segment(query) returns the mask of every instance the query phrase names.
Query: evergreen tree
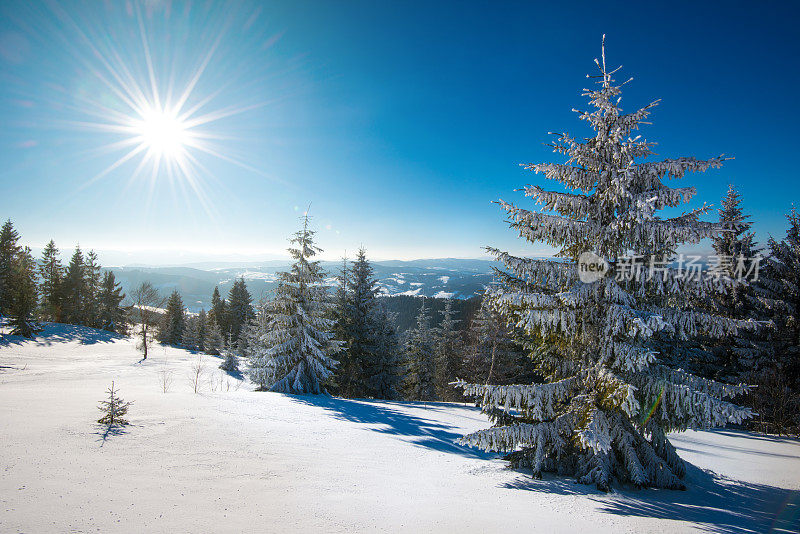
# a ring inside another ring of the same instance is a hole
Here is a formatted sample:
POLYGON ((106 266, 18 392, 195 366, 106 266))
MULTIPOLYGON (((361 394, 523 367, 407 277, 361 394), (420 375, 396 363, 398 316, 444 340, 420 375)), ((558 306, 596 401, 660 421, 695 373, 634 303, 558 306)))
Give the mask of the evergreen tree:
POLYGON ((350 290, 350 273, 346 256, 342 260, 342 266, 337 277, 337 284, 331 316, 334 322, 333 331, 335 338, 342 341, 343 350, 336 356, 339 361, 336 369, 334 381, 337 388, 338 395, 351 398, 357 396, 356 392, 359 388, 359 380, 362 375, 358 360, 353 357, 350 347, 352 341, 350 327, 351 313, 350 290))
POLYGON ((207 351, 206 350, 207 330, 208 320, 207 312, 203 309, 201 309, 196 318, 197 320, 197 350, 203 352, 207 351))
POLYGON ((278 273, 279 284, 275 291, 275 298, 268 304, 272 328, 263 334, 263 352, 259 356, 269 359, 275 371, 276 382, 269 388, 274 391, 289 393, 325 393, 324 383, 330 378, 338 362, 333 356, 341 350, 342 343, 334 339, 333 331, 334 323, 328 317, 331 307, 324 281, 324 272, 318 262, 311 259, 322 250, 314 244, 314 232, 309 227, 309 219, 307 215, 303 219, 303 226, 290 241, 297 246, 288 249, 295 262, 290 271, 278 273))
POLYGON ((21 251, 21 247, 18 243, 20 237, 18 233, 14 228, 12 221, 9 218, 3 225, 0 231, 0 317, 8 314, 7 308, 10 302, 11 283, 12 273, 15 259, 21 251))
POLYGON ((451 299, 446 299, 445 308, 442 312, 442 320, 438 328, 434 329, 434 339, 435 385, 437 395, 440 400, 453 401, 463 398, 451 384, 455 379, 464 354, 464 345, 460 330, 455 329, 459 321, 455 318, 451 299))
POLYGON ((36 280, 37 276, 36 263, 31 254, 31 249, 24 246, 13 259, 9 282, 7 289, 7 299, 6 312, 10 319, 9 323, 12 328, 11 334, 27 337, 31 337, 41 329, 34 317, 37 305, 37 291, 36 280))
POLYGON ((797 316, 800 311, 800 214, 793 208, 787 217, 789 225, 785 239, 778 241, 771 237, 768 242, 768 255, 756 287, 760 301, 764 305, 766 317, 774 323, 774 330, 766 331, 768 349, 752 371, 751 378, 757 386, 751 394, 753 405, 758 414, 757 423, 760 430, 777 433, 800 432, 800 360, 800 321, 797 316))
POLYGON ((248 374, 251 380, 258 386, 258 390, 265 391, 276 381, 274 363, 271 356, 272 340, 266 335, 272 328, 268 302, 263 301, 259 304, 255 317, 245 329, 244 335, 247 339, 247 347, 244 354, 248 362, 248 374))
POLYGON ((56 322, 62 321, 62 288, 64 272, 61 262, 59 252, 53 240, 50 240, 43 250, 43 254, 39 266, 39 275, 41 282, 40 290, 41 294, 41 312, 44 319, 56 322))
MULTIPOLYGON (((757 277, 757 273, 752 270, 760 259, 760 251, 757 247, 754 234, 751 230, 751 224, 741 208, 741 196, 731 184, 718 212, 720 223, 725 230, 712 239, 715 254, 713 270, 722 276, 742 281, 731 285, 724 293, 712 295, 707 312, 717 311, 736 319, 763 319, 763 312, 761 304, 757 297, 752 279, 757 277), (750 280, 744 275, 751 273, 750 280)), ((759 364, 768 349, 762 339, 767 332, 765 328, 758 331, 741 330, 735 335, 709 343, 713 352, 712 371, 703 373, 705 377, 729 381, 750 381, 749 376, 759 364)))
POLYGON ((398 395, 399 372, 397 360, 399 345, 398 337, 394 325, 394 320, 380 303, 374 310, 376 333, 376 349, 373 358, 365 368, 366 381, 365 386, 366 391, 365 396, 380 399, 395 399, 398 395))
POLYGON ((671 266, 678 245, 716 236, 722 229, 719 224, 699 221, 708 208, 704 206, 673 218, 660 218, 657 211, 689 201, 697 192, 691 187, 669 188, 661 180, 721 166, 722 157, 704 161, 693 158, 638 161, 652 155, 651 143, 629 136, 648 115, 655 102, 629 115, 619 108, 621 88, 615 84, 602 59, 599 87, 586 92, 593 110, 578 113, 594 131, 594 136, 581 141, 562 133, 554 143, 555 150, 566 155, 566 164, 529 164, 527 168, 566 185, 570 192, 551 192, 534 185, 524 191, 551 213, 526 210, 501 201, 514 229, 529 242, 544 241, 560 249, 561 262, 519 257, 494 249, 487 249, 508 268, 498 273, 503 286, 489 292, 493 307, 527 336, 545 341, 534 355, 546 384, 510 385, 462 384, 466 394, 477 396, 495 425, 464 437, 462 442, 487 450, 508 451, 512 465, 530 467, 536 477, 546 470, 572 474, 582 483, 592 483, 606 492, 614 481, 665 488, 682 488, 686 468, 666 435, 670 432, 740 423, 752 413, 724 399, 747 392, 747 385, 733 386, 697 377, 667 363, 686 361, 686 341, 701 334, 716 337, 730 336, 749 324, 693 309, 687 295, 702 296, 725 291, 731 282, 723 278, 684 276, 671 266), (627 258, 639 258, 644 265, 659 266, 658 276, 629 276, 627 258))
POLYGON ((185 311, 180 294, 177 290, 174 290, 167 301, 165 313, 160 325, 158 338, 160 342, 170 345, 177 346, 182 345, 185 328, 185 311))
POLYGON ((232 374, 236 374, 240 372, 238 358, 236 354, 231 347, 226 347, 223 353, 224 358, 223 361, 219 367, 220 369, 232 374))
POLYGON ((224 336, 228 329, 227 304, 221 297, 218 286, 216 286, 212 294, 212 304, 208 316, 214 320, 224 336))
POLYGON ((98 423, 110 426, 118 425, 121 426, 130 424, 124 417, 127 414, 129 407, 134 403, 130 402, 126 402, 118 396, 118 389, 116 391, 113 380, 110 387, 107 391, 108 395, 108 399, 100 402, 98 408, 103 412, 103 416, 98 421, 98 423))
POLYGON ((101 289, 102 277, 101 266, 99 265, 96 253, 91 249, 87 254, 85 258, 84 272, 86 277, 85 284, 87 293, 85 304, 85 325, 93 327, 100 327, 100 308, 99 297, 101 289))
POLYGON ((75 250, 64 275, 63 290, 63 305, 62 309, 63 317, 63 321, 70 324, 85 325, 87 317, 86 312, 90 296, 89 289, 86 284, 87 278, 84 257, 79 245, 75 250))
POLYGON ((433 335, 430 325, 430 316, 424 300, 417 318, 417 323, 415 328, 406 333, 406 339, 404 351, 405 377, 402 385, 404 399, 409 400, 436 400, 435 379, 434 342, 433 335))
POLYGON ((209 313, 207 319, 205 330, 205 335, 203 343, 205 352, 211 355, 220 355, 223 349, 224 341, 222 331, 215 318, 215 316, 209 313))
POLYGON ((183 347, 194 352, 200 350, 201 343, 200 322, 199 318, 196 316, 187 316, 185 320, 185 327, 183 335, 183 347))
POLYGON ((243 278, 239 278, 234 283, 229 293, 227 304, 228 332, 231 338, 231 343, 237 344, 242 328, 250 322, 254 316, 254 312, 252 304, 252 297, 247 289, 246 284, 243 278))
POLYGON ((106 271, 103 276, 97 296, 97 325, 101 328, 105 330, 122 334, 127 334, 127 315, 125 309, 120 305, 125 298, 120 285, 116 281, 113 271, 106 271))
POLYGON ((480 307, 472 320, 468 334, 470 341, 461 370, 462 375, 468 382, 503 385, 533 381, 535 373, 533 363, 527 356, 499 315, 491 309, 490 300, 482 297, 480 307))

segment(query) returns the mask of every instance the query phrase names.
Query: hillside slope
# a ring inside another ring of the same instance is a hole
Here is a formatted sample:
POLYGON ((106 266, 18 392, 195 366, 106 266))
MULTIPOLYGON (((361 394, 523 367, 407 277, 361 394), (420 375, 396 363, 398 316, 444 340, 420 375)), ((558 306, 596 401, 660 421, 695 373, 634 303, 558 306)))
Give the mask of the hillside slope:
POLYGON ((0 346, 0 532, 116 531, 121 532, 311 532, 507 532, 519 529, 547 532, 797 532, 800 496, 800 442, 730 431, 690 432, 673 438, 682 455, 691 462, 688 492, 622 490, 606 495, 556 476, 538 482, 525 473, 509 470, 496 456, 455 445, 456 437, 487 425, 484 416, 467 405, 382 402, 251 392, 248 385, 217 370, 218 358, 204 356, 206 376, 199 394, 194 394, 188 376, 197 356, 179 349, 157 347, 149 360, 141 363, 132 341, 89 329, 51 324, 35 342, 6 337, 0 346), (129 414, 132 425, 110 436, 93 422, 100 416, 96 406, 113 379, 124 398, 135 402, 129 414), (159 377, 165 366, 174 378, 169 393, 162 393, 159 377))

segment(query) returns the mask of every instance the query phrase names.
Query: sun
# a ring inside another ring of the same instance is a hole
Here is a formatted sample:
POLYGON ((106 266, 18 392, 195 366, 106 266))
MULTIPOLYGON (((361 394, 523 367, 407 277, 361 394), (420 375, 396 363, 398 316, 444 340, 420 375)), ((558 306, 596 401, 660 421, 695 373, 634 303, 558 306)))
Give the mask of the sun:
POLYGON ((141 149, 147 150, 150 156, 160 159, 171 160, 175 161, 181 159, 186 149, 191 143, 191 136, 187 122, 181 119, 176 111, 150 106, 140 112, 140 117, 132 121, 132 130, 141 149))

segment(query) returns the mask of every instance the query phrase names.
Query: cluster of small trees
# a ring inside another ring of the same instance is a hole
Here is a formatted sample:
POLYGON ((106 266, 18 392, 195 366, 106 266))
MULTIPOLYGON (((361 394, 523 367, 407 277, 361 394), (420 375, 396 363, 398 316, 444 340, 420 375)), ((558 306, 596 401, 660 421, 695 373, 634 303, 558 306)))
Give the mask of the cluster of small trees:
POLYGON ((126 313, 121 304, 125 297, 112 271, 103 271, 93 250, 85 255, 77 246, 66 268, 62 265, 58 249, 52 239, 46 246, 39 262, 34 261, 30 247, 22 247, 19 243, 20 236, 14 227, 12 221, 7 220, 0 231, 0 315, 8 317, 14 334, 30 337, 41 328, 37 320, 42 320, 82 325, 123 333, 127 331, 126 313))

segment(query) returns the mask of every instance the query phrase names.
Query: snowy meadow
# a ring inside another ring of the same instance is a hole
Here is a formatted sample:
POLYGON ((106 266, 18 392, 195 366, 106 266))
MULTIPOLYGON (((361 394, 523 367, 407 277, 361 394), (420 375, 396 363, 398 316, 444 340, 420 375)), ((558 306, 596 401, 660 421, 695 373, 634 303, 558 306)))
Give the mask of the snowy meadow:
POLYGON ((800 442, 731 430, 681 433, 671 439, 688 463, 688 490, 620 490, 609 495, 562 477, 546 475, 542 480, 532 479, 528 470, 512 470, 497 456, 456 444, 456 438, 484 427, 486 418, 471 404, 375 401, 307 395, 297 396, 252 391, 254 385, 219 371, 220 357, 203 356, 207 374, 198 393, 193 392, 192 368, 199 355, 178 348, 160 347, 143 363, 131 339, 84 327, 50 324, 33 340, 6 335, 0 346, 0 421, 4 459, 0 480, 0 530, 7 532, 144 532, 274 532, 450 532, 466 529, 497 531, 525 528, 543 532, 797 532, 800 497, 800 442), (128 415, 130 425, 113 430, 93 422, 99 413, 95 405, 113 379, 125 401, 134 401, 128 415), (165 364, 174 377, 168 392, 163 392, 161 374, 165 364))

